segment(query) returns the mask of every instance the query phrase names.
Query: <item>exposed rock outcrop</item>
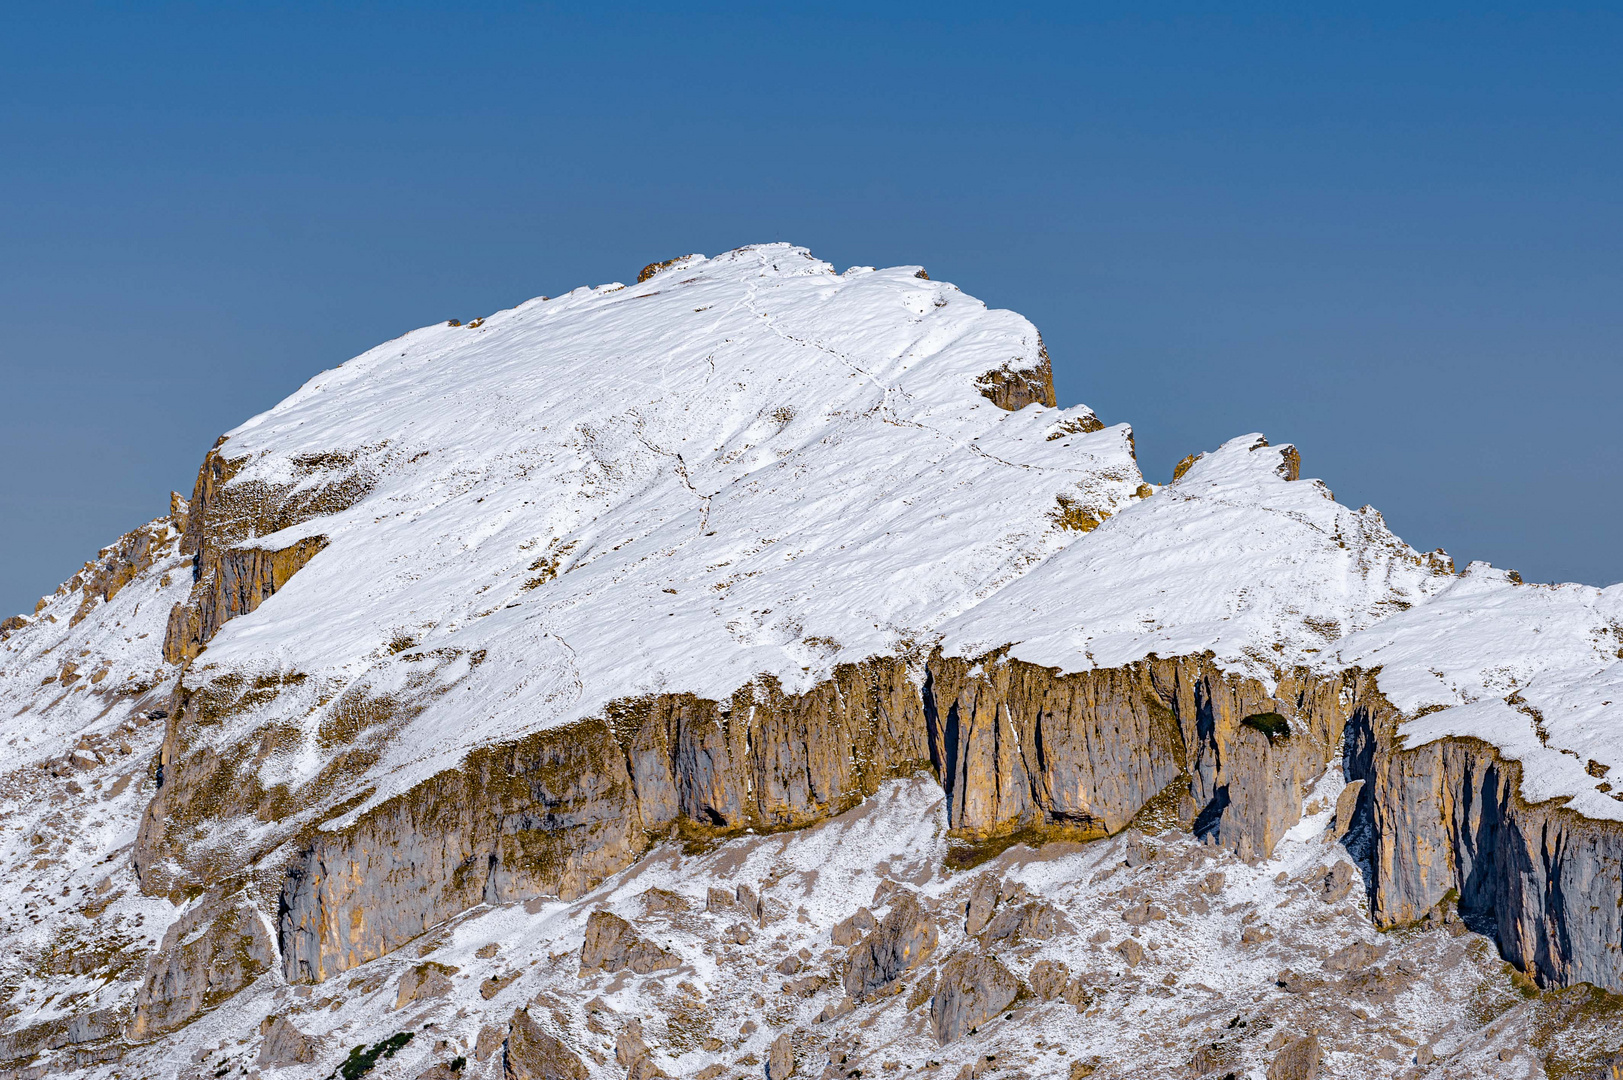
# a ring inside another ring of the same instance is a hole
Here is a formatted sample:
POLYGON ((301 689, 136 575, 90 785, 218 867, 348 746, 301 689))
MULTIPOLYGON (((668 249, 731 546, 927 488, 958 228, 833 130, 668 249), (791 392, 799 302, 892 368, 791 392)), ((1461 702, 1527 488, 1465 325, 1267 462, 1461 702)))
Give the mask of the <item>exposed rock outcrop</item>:
POLYGON ((1439 904, 1455 901, 1466 924, 1496 937, 1502 955, 1546 985, 1563 986, 1586 981, 1615 992, 1623 989, 1623 921, 1615 904, 1596 904, 1592 898, 1623 895, 1623 826, 1579 816, 1556 803, 1530 804, 1520 797, 1520 766, 1479 740, 1454 738, 1410 749, 1393 749, 1384 741, 1374 758, 1370 780, 1375 863, 1371 908, 1378 926, 1415 923, 1439 904))
POLYGON ((262 1068, 309 1063, 315 1059, 316 1043, 284 1017, 269 1017, 261 1025, 262 1042, 255 1063, 262 1068))
POLYGON ((606 911, 596 911, 588 918, 580 965, 582 974, 600 970, 608 973, 629 969, 638 975, 678 967, 678 961, 659 946, 640 937, 626 920, 606 911))
POLYGON ((326 537, 309 536, 282 547, 265 548, 248 541, 351 507, 370 491, 376 479, 358 452, 299 455, 293 462, 298 478, 275 485, 259 479, 236 480, 250 459, 225 457, 220 451, 226 440, 223 436, 204 458, 190 500, 176 503, 176 521, 184 520, 181 551, 193 556, 194 587, 188 600, 172 609, 163 648, 165 662, 180 663, 195 656, 225 621, 255 609, 326 545, 326 537))
POLYGON ((1117 832, 1153 797, 1184 776, 1199 814, 1194 827, 1209 839, 1246 856, 1269 854, 1282 833, 1298 821, 1305 785, 1339 755, 1346 716, 1342 678, 1292 673, 1270 694, 1258 681, 1225 675, 1206 658, 1152 659, 1121 668, 1058 675, 1049 669, 994 657, 978 662, 938 656, 931 661, 925 699, 954 829, 967 836, 992 836, 1031 827, 1087 838, 1117 832), (1272 737, 1244 722, 1259 714, 1286 715, 1290 734, 1272 737))
POLYGON ((1000 408, 1013 412, 1033 403, 1056 407, 1051 362, 1045 346, 1039 336, 1037 342, 1037 363, 1021 366, 1021 361, 1011 361, 998 368, 984 373, 976 383, 976 388, 981 394, 1000 408))
POLYGON ((309 536, 283 548, 246 547, 232 548, 221 552, 211 574, 202 580, 187 603, 176 604, 171 611, 164 647, 166 661, 176 663, 195 657, 226 621, 255 610, 328 544, 327 536, 309 536))
POLYGON ((476 750, 459 769, 444 773, 369 812, 348 831, 317 833, 290 867, 281 894, 279 927, 285 975, 291 981, 318 981, 388 952, 450 916, 482 902, 500 903, 545 894, 576 897, 641 854, 646 842, 623 761, 606 727, 600 723, 543 733, 520 742, 476 750))
POLYGON ((852 951, 844 978, 844 989, 853 1000, 861 1002, 882 994, 904 974, 916 968, 928 958, 937 944, 939 932, 934 921, 911 892, 904 891, 893 896, 889 912, 874 930, 852 951))
POLYGON ((962 1037, 995 1016, 1014 1002, 1019 993, 1020 986, 1018 978, 993 957, 977 954, 959 954, 942 966, 931 1005, 930 1020, 932 1030, 939 1044, 945 1045, 962 1037))
POLYGON ((131 1041, 144 1040, 178 1027, 236 993, 274 965, 276 958, 275 942, 259 913, 245 902, 224 905, 203 903, 185 914, 171 926, 153 957, 136 1000, 136 1011, 127 1029, 131 1041))
POLYGON ((590 1074, 582 1061, 568 1046, 541 1027, 526 1010, 520 1009, 513 1014, 502 1050, 503 1080, 587 1080, 590 1074))

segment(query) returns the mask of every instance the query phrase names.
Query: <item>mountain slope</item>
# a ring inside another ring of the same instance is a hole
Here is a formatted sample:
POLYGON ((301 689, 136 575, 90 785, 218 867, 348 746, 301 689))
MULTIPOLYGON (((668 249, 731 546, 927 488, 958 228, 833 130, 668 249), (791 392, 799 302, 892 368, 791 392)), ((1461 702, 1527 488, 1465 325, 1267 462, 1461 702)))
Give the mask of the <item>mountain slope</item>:
MULTIPOLYGON (((835 270, 786 244, 652 265, 637 285, 580 289, 461 325, 427 326, 361 355, 220 439, 192 491, 4 631, 0 734, 7 742, 2 1061, 15 1069, 161 1075, 266 1070, 325 1077, 353 1040, 435 1033, 375 1063, 379 1074, 413 1075, 458 1055, 478 1075, 706 1075, 787 1065, 844 1076, 884 1045, 897 1066, 1086 1075, 1040 1054, 992 1067, 977 1047, 1054 1039, 1082 1014, 1137 1024, 1156 1047, 1117 1057, 1104 1039, 1085 1054, 1100 1076, 1298 1057, 1320 1011, 1325 1067, 1337 1075, 1382 1075, 1452 1054, 1437 1076, 1501 1045, 1451 993, 1511 994, 1488 954, 1448 951, 1467 923, 1544 984, 1623 987, 1618 915, 1567 898, 1623 888, 1623 813, 1605 776, 1622 761, 1623 590, 1530 586, 1403 545, 1373 510, 1342 508, 1285 448, 1248 434, 1190 461, 1161 489, 1140 475, 1128 427, 1054 405, 1046 352, 1034 327, 909 268, 835 270), (1330 977, 1372 920, 1409 931, 1440 982, 1398 968, 1353 986, 1330 977), (1335 995, 1354 992, 1419 1019, 1385 1021, 1393 1054, 1366 1061, 1335 995), (1194 1017, 1271 1009, 1268 1041, 1183 1031, 1194 1017), (992 862, 1002 884, 960 872, 1018 839, 1051 846, 992 862), (1163 861, 1147 869, 1138 833, 1102 843, 1129 824, 1160 832, 1163 861), (1005 933, 977 924, 976 905, 1012 913, 1005 933), (870 893, 885 922, 844 922, 870 893), (1273 973, 1323 961, 1319 983, 1273 973)), ((1595 1022, 1529 1056, 1468 1065, 1509 1074, 1550 1054, 1589 1053, 1610 1028, 1595 1022)))

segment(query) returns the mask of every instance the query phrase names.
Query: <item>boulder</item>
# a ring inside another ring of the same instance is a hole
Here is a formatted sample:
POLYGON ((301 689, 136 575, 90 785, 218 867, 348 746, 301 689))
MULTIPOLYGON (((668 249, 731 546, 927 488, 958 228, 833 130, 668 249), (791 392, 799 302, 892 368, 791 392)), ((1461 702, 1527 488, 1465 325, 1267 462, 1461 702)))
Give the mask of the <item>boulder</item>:
POLYGON ((795 1062, 793 1040, 790 1032, 782 1032, 772 1043, 766 1065, 766 1073, 768 1080, 782 1080, 793 1075, 795 1071, 795 1062))
POLYGON ((979 954, 962 954, 952 958, 942 967, 931 1007, 931 1028, 939 1044, 945 1045, 966 1035, 1007 1008, 1019 994, 1019 982, 1016 976, 994 958, 979 954))
POLYGON ((831 933, 832 942, 838 946, 849 946, 859 941, 864 934, 874 929, 878 923, 869 908, 862 907, 850 917, 836 924, 831 933))
POLYGON ((997 904, 1000 890, 1000 883, 994 875, 986 873, 979 876, 972 887, 966 907, 965 931, 972 936, 978 934, 987 924, 997 904))
POLYGON ((268 1017, 261 1025, 263 1040, 255 1063, 262 1068, 308 1063, 315 1059, 315 1043, 291 1023, 282 1017, 268 1017))
POLYGON ((750 886, 741 883, 736 889, 735 895, 736 901, 750 917, 760 924, 764 921, 764 902, 750 886))
POLYGON ((938 940, 938 931, 934 921, 910 891, 896 894, 884 920, 858 945, 853 948, 844 980, 845 989, 850 997, 859 1002, 869 1000, 892 985, 902 974, 919 966, 933 952, 938 940))
POLYGON ((1378 962, 1387 950, 1361 941, 1339 949, 1324 961, 1323 966, 1324 971, 1337 973, 1365 969, 1378 962))
POLYGON ((542 1029, 523 1008, 513 1013, 503 1051, 503 1080, 588 1080, 589 1074, 584 1064, 565 1044, 542 1029))
POLYGON ((628 969, 639 975, 679 967, 679 961, 660 947, 639 937, 627 921, 609 912, 597 911, 589 915, 581 956, 581 975, 598 970, 610 973, 628 969))
POLYGON ((1315 1036, 1310 1035, 1290 1041, 1276 1056, 1267 1071, 1267 1080, 1315 1080, 1320 1074, 1320 1066, 1322 1055, 1320 1044, 1315 1036))
POLYGON ((1358 879, 1358 872, 1350 862, 1339 861, 1329 870, 1321 886, 1320 896, 1323 901, 1330 904, 1338 903, 1350 893, 1354 882, 1358 879))
POLYGON ((1033 966, 1028 976, 1028 982, 1034 995, 1043 1001, 1050 1001, 1060 996, 1065 990, 1069 977, 1068 966, 1061 962, 1052 960, 1041 960, 1033 966))
POLYGON ((1348 783, 1339 795, 1336 802, 1332 827, 1329 837, 1339 840, 1345 837, 1351 827, 1353 818, 1364 783, 1361 778, 1348 783))
POLYGON ((652 1080, 666 1076, 655 1062, 643 1038, 641 1022, 633 1018, 617 1036, 615 1055, 617 1063, 628 1070, 628 1080, 652 1080))
POLYGON ((1047 903, 1039 900, 1031 900, 1017 906, 1003 905, 992 917, 985 928, 983 940, 989 943, 1018 938, 1045 940, 1052 938, 1072 928, 1060 913, 1047 903))
POLYGON ((429 962, 410 969, 400 977, 394 1008, 398 1010, 414 1002, 448 994, 452 989, 451 975, 459 970, 455 967, 429 962))

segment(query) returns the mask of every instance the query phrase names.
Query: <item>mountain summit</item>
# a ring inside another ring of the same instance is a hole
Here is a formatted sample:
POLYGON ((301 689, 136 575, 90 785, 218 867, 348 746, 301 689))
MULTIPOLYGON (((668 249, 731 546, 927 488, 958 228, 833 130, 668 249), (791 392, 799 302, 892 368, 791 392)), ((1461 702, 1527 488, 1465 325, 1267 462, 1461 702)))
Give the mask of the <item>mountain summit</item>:
POLYGON ((1372 508, 1343 508, 1288 447, 1249 433, 1184 461, 1167 486, 1145 482, 1128 427, 1055 402, 1047 353, 1034 326, 909 267, 836 271, 803 249, 777 243, 649 265, 634 285, 608 284, 406 334, 321 375, 208 450, 190 497, 106 549, 32 613, 0 623, 0 735, 6 745, 0 1076, 554 1077, 1151 1076, 1505 1075, 1600 1061, 1623 1037, 1610 1006, 1571 1014, 1573 986, 1623 993, 1623 788, 1623 588, 1524 585, 1514 574, 1410 549, 1372 508))

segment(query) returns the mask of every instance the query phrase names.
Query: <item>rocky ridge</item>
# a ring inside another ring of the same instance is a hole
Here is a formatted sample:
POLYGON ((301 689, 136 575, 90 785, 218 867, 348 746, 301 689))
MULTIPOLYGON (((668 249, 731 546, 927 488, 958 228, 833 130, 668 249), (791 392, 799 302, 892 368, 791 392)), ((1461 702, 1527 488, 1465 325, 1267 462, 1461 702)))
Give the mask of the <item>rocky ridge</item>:
POLYGON ((1243 1062, 1350 1075, 1521 1069, 1599 1051, 1610 1013, 1539 1034, 1570 997, 1524 1000, 1480 947, 1427 983, 1368 943, 1372 925, 1439 942, 1475 930, 1542 986, 1620 989, 1618 912, 1578 898, 1623 894, 1606 804, 1527 800, 1580 770, 1593 793, 1617 756, 1593 731, 1613 699, 1553 716, 1552 702, 1607 693, 1623 643, 1623 598, 1614 590, 1535 587, 1407 549, 1372 512, 1341 508, 1288 448, 1248 435, 1186 464, 1166 489, 1142 481, 1126 427, 1106 428, 1085 408, 1059 411, 1036 330, 908 269, 835 273, 796 249, 780 246, 671 261, 628 291, 612 285, 401 338, 323 376, 210 451, 193 491, 3 631, 9 720, 7 872, 28 883, 6 911, 5 1054, 13 1071, 169 1075, 278 1070, 323 1077, 351 1048, 381 1074, 604 1075, 847 1074, 888 1053, 897 1067, 1034 1075, 1216 1075, 1243 1062), (1133 974, 1156 963, 1161 922, 1208 955, 1262 954, 1297 967, 1207 974, 1191 998, 1187 957, 1154 989, 1133 974), (1046 1045, 1074 1049, 1079 1014, 1130 1024, 1160 1047, 1031 1057, 1046 1045), (822 892, 817 852, 878 814, 889 842, 870 840, 834 894, 822 892), (1497 633, 1451 654, 1411 643, 1487 606, 1497 633), (1425 1023, 1384 1022, 1393 1054, 1370 1060, 1339 1034, 1424 1003, 1425 1023), (777 953, 784 982, 744 1020, 721 1004, 777 953), (1558 625, 1575 643, 1495 676, 1495 654, 1558 625), (1446 978, 1508 1005, 1514 1022, 1450 1008, 1446 978), (1186 1037, 1199 997, 1236 1023, 1198 1049, 1186 1037), (1458 716, 1500 701, 1536 746, 1490 721, 1472 732, 1458 716), (1239 914, 1241 878, 1260 903, 1285 913, 1257 926, 1239 914), (1448 701, 1413 688, 1415 663, 1438 665, 1448 701), (1082 933, 1108 909, 1129 929, 1119 941, 1082 933), (847 906, 856 880, 872 881, 874 916, 847 906), (959 868, 1015 841, 987 876, 959 868), (1331 934, 1310 901, 1344 906, 1331 934), (1348 991, 1382 1006, 1336 1011, 1348 991))

